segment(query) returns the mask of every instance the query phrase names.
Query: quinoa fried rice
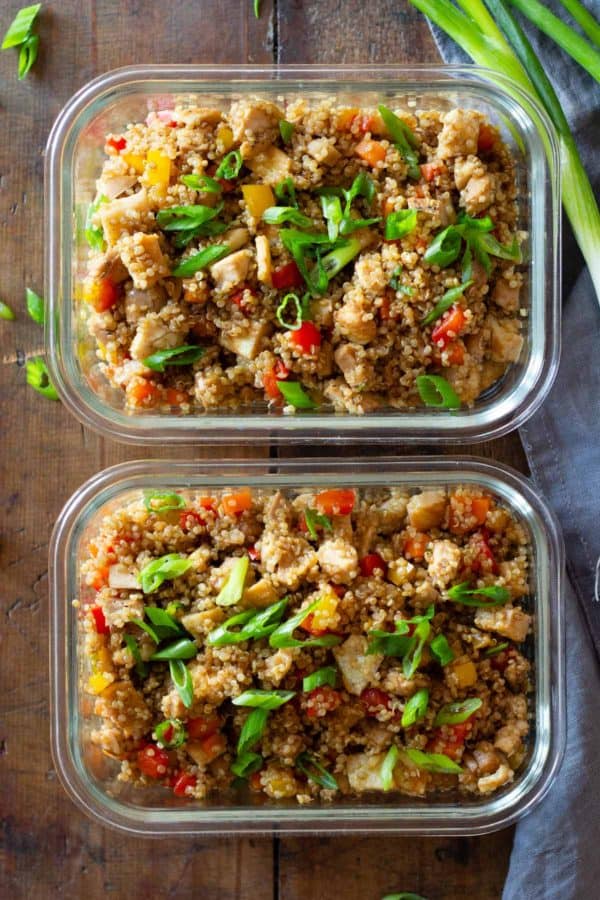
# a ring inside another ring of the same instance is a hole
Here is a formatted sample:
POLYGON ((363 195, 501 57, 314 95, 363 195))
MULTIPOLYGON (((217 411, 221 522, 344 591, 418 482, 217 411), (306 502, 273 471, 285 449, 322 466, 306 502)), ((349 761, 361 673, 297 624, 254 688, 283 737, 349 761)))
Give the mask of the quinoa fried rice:
POLYGON ((299 99, 284 107, 261 98, 243 98, 223 110, 207 107, 165 109, 106 138, 106 157, 85 232, 91 247, 87 273, 78 293, 89 306, 88 326, 105 378, 123 392, 127 409, 182 414, 252 407, 287 413, 312 406, 353 414, 418 407, 428 402, 416 379, 424 374, 444 378, 463 406, 469 406, 519 358, 523 342, 520 258, 514 159, 495 128, 477 110, 390 110, 392 125, 379 110, 336 106, 333 100, 313 104, 299 99))
POLYGON ((93 703, 92 743, 114 760, 122 782, 159 785, 189 799, 233 797, 242 792, 301 803, 389 791, 423 798, 451 790, 465 797, 486 795, 510 783, 526 757, 529 720, 530 665, 523 652, 532 619, 527 610, 529 537, 512 513, 479 488, 466 486, 447 490, 345 489, 293 492, 240 489, 203 495, 196 491, 156 492, 131 500, 101 520, 81 563, 80 627, 84 661, 84 688, 93 703))

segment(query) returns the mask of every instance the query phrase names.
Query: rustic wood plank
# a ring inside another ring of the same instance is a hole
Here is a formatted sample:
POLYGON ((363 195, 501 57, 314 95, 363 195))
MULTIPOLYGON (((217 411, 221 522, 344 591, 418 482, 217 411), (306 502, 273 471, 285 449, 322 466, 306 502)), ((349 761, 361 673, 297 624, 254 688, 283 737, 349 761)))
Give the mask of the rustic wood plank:
MULTIPOLYGON (((512 843, 512 828, 482 839, 435 839, 408 837, 281 838, 279 845, 280 895, 288 900, 317 896, 322 900, 343 896, 349 900, 361 900, 366 896, 376 898, 392 892, 412 891, 441 900, 467 895, 487 900, 500 896, 512 843)), ((279 4, 277 27, 277 57, 279 62, 358 63, 394 63, 439 62, 439 55, 424 19, 411 5, 390 0, 372 0, 368 3, 322 0, 317 4, 295 2, 279 4)), ((317 445, 301 447, 305 456, 333 455, 378 457, 386 453, 473 453, 506 462, 526 472, 525 458, 517 435, 511 435, 498 441, 461 448, 409 447, 401 444, 360 446, 352 445, 325 449, 317 445)), ((299 449, 279 448, 280 457, 296 456, 299 449)))
MULTIPOLYGON (((0 322, 0 415, 3 449, 0 459, 0 507, 4 513, 0 541, 0 566, 4 575, 0 604, 2 627, 0 726, 0 776, 3 864, 0 868, 0 895, 16 898, 47 898, 54 894, 99 900, 107 895, 132 898, 203 897, 212 900, 248 896, 262 900, 272 897, 273 852, 271 839, 165 840, 158 844, 126 839, 91 822, 71 804, 57 781, 49 751, 47 652, 47 554, 49 533, 63 503, 82 482, 104 466, 140 456, 209 457, 215 454, 203 448, 151 449, 118 446, 84 430, 60 404, 44 400, 25 385, 24 356, 42 352, 42 331, 27 317, 24 307, 24 285, 42 291, 42 154, 49 127, 64 103, 82 84, 103 71, 127 64, 154 62, 271 62, 270 2, 264 2, 264 16, 258 23, 252 15, 251 4, 230 0, 164 4, 158 0, 84 3, 63 0, 44 5, 40 19, 41 48, 38 62, 25 83, 16 80, 16 52, 0 53, 0 97, 6 138, 0 145, 0 230, 1 296, 18 313, 15 323, 0 322)), ((0 29, 7 26, 19 4, 11 0, 0 0, 0 29)), ((258 456, 269 452, 264 448, 251 449, 219 448, 219 456, 258 456)))

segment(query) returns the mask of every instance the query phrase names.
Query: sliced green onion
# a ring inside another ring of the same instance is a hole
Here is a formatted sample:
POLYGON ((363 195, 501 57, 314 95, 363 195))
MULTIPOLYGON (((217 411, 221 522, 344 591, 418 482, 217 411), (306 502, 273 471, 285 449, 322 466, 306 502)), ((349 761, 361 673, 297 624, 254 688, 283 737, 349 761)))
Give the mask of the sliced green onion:
POLYGON ((48 399, 55 400, 59 399, 58 394, 50 379, 47 367, 45 361, 40 357, 34 357, 26 361, 26 380, 29 385, 40 394, 48 399))
POLYGON ((333 526, 328 516, 320 513, 316 510, 308 507, 304 510, 304 515, 306 526, 311 537, 314 540, 318 539, 317 526, 323 527, 327 531, 331 531, 333 526))
POLYGON ((444 754, 432 753, 426 753, 415 748, 406 748, 406 753, 414 764, 420 768, 431 772, 447 774, 460 774, 463 770, 457 763, 444 754))
POLYGON ((469 582, 465 581, 456 585, 449 589, 447 595, 450 600, 460 603, 466 606, 483 607, 494 607, 504 605, 512 598, 509 590, 502 586, 494 585, 481 588, 470 589, 469 582), (479 597, 486 599, 480 600, 476 599, 479 597))
POLYGON ((369 640, 367 652, 368 655, 379 654, 401 658, 405 656, 416 643, 416 640, 411 636, 407 634, 401 634, 388 632, 380 630, 374 630, 369 633, 369 640))
POLYGON ((339 228, 343 218, 343 215, 340 198, 338 196, 326 195, 321 195, 321 203, 323 215, 327 222, 329 240, 333 241, 336 240, 339 234, 339 228))
POLYGON ((421 895, 410 892, 402 892, 400 893, 391 894, 383 896, 380 900, 428 900, 421 895))
POLYGON ((45 303, 43 298, 30 288, 26 288, 25 291, 27 312, 33 321, 40 325, 45 325, 45 303))
POLYGON ((411 726, 424 717, 427 711, 429 700, 429 692, 426 688, 422 688, 415 693, 407 702, 404 709, 401 721, 401 725, 406 728, 411 726))
POLYGON ((416 672, 421 662, 423 650, 431 631, 431 626, 428 620, 423 620, 417 625, 412 636, 414 644, 403 657, 403 672, 406 678, 411 679, 416 672))
POLYGON ((438 712, 434 721, 434 726, 461 724, 472 716, 482 705, 482 700, 478 698, 471 698, 463 701, 458 701, 452 702, 442 707, 438 712))
POLYGON ((145 606, 144 609, 145 614, 152 624, 160 640, 167 638, 171 638, 177 634, 182 634, 183 630, 179 622, 166 610, 159 607, 145 606))
POLYGON ((225 244, 214 244, 191 256, 179 263, 177 267, 172 271, 172 275, 178 277, 190 277, 198 271, 205 268, 213 263, 218 261, 231 252, 229 246, 225 244))
POLYGON ((335 687, 337 683, 338 674, 335 666, 327 666, 317 670, 309 675, 303 678, 302 687, 304 692, 308 692, 324 685, 335 687))
POLYGON ((373 180, 366 172, 361 171, 355 178, 349 190, 342 192, 346 200, 345 215, 348 215, 352 203, 357 196, 361 196, 365 198, 369 204, 372 202, 377 192, 377 188, 373 180))
POLYGON ((268 224, 279 225, 287 223, 300 227, 308 228, 313 225, 313 221, 293 206, 274 206, 267 209, 263 212, 262 219, 268 224))
POLYGON ((241 730, 238 741, 237 750, 239 756, 250 750, 258 743, 264 732, 269 714, 269 710, 261 707, 252 710, 246 719, 241 730))
POLYGON ((429 646, 430 650, 441 666, 445 666, 454 659, 454 653, 447 641, 446 637, 442 634, 438 634, 431 642, 429 646))
POLYGON ((282 381, 278 380, 277 385, 284 398, 288 404, 300 409, 315 409, 317 405, 298 382, 282 381))
MULTIPOLYGON (((246 752, 239 755, 231 766, 231 771, 240 778, 245 778, 261 769, 263 764, 263 757, 259 754, 251 752, 246 752)), ((259 0, 255 0, 255 5, 258 6, 259 0)))
POLYGON ((232 180, 238 176, 242 166, 242 157, 239 150, 233 150, 224 157, 216 171, 215 175, 216 179, 221 178, 227 180, 232 180))
POLYGON ((462 283, 458 286, 450 289, 444 293, 438 302, 430 312, 422 319, 421 323, 424 327, 435 321, 454 304, 457 299, 461 297, 464 291, 473 284, 472 279, 462 283))
POLYGON ((386 218, 384 236, 385 240, 397 240, 412 232, 416 228, 417 222, 417 209, 404 209, 391 213, 386 218))
POLYGON ((378 109, 381 116, 387 129, 391 135, 397 149, 407 164, 409 177, 418 180, 421 175, 420 168, 418 162, 418 154, 416 150, 418 146, 418 142, 410 127, 398 117, 387 107, 383 105, 379 105, 378 109))
POLYGON ((278 708, 292 699, 295 695, 296 691, 270 690, 251 689, 244 692, 232 700, 232 703, 237 706, 252 707, 268 710, 273 710, 278 708))
POLYGON ((40 9, 42 4, 38 3, 20 9, 8 29, 2 42, 1 49, 5 49, 21 45, 29 36, 35 19, 40 9))
POLYGON ((160 228, 167 232, 195 229, 217 217, 223 208, 222 203, 215 207, 212 207, 200 204, 196 205, 180 206, 175 206, 160 210, 156 215, 156 221, 160 228))
POLYGON ((361 218, 355 218, 351 216, 343 216, 340 225, 340 234, 344 236, 351 234, 355 231, 377 223, 381 221, 381 217, 374 217, 365 219, 361 218))
POLYGON ((198 654, 198 648, 194 641, 187 638, 183 638, 167 645, 160 650, 156 652, 150 657, 150 661, 175 660, 192 659, 198 654))
POLYGON ((169 662, 170 674, 179 695, 186 708, 191 707, 194 699, 192 678, 188 668, 181 659, 171 659, 169 662))
POLYGON ((141 628, 145 633, 149 635, 152 640, 157 644, 159 644, 162 638, 158 635, 156 630, 149 624, 140 619, 131 619, 131 622, 141 628))
POLYGON ((0 300, 0 319, 7 320, 15 320, 15 315, 12 309, 4 302, 0 300))
POLYGON ((358 239, 351 238, 342 245, 331 251, 324 256, 321 261, 324 270, 329 281, 342 270, 354 257, 360 253, 362 246, 358 239))
POLYGON ((191 560, 178 554, 167 554, 148 563, 140 572, 138 578, 144 593, 153 593, 160 587, 165 580, 169 580, 180 576, 189 570, 193 564, 191 560))
POLYGON ((164 372, 166 366, 181 365, 191 365, 203 356, 205 351, 204 347, 193 345, 183 345, 175 348, 160 350, 143 359, 143 364, 154 371, 164 372))
POLYGON ((279 324, 284 328, 288 330, 295 331, 299 329, 302 324, 302 305, 300 300, 296 294, 292 293, 286 294, 276 310, 276 318, 279 324), (284 317, 286 314, 286 309, 289 304, 294 306, 295 319, 289 323, 284 317))
POLYGON ((214 602, 219 606, 232 606, 238 603, 241 599, 244 591, 246 578, 250 561, 248 555, 235 558, 224 584, 214 602))
POLYGON ((124 639, 127 647, 133 658, 137 675, 141 678, 145 678, 148 672, 148 668, 142 659, 138 644, 134 637, 128 634, 124 634, 124 639))
POLYGON ((274 190, 275 195, 278 200, 284 203, 289 200, 289 205, 293 206, 297 208, 297 202, 294 182, 292 177, 288 176, 280 182, 275 185, 274 190))
POLYGON ((182 722, 178 719, 166 719, 155 728, 156 739, 160 746, 166 749, 175 749, 182 745, 187 739, 187 732, 182 722))
POLYGON ((537 0, 511 0, 509 1, 535 25, 552 39, 598 82, 600 82, 600 54, 592 47, 576 32, 557 17, 545 6, 537 0))
POLYGON ((35 34, 30 34, 20 47, 18 59, 18 79, 23 80, 31 69, 37 59, 39 46, 39 36, 35 34))
POLYGON ((186 502, 184 498, 178 493, 165 491, 144 491, 144 507, 150 512, 157 512, 159 513, 186 508, 186 502))
POLYGON ((254 15, 256 19, 259 19, 260 15, 260 4, 261 0, 253 0, 253 9, 254 15))
POLYGON ((86 215, 84 235, 87 242, 91 249, 102 251, 105 246, 104 235, 102 227, 93 225, 93 217, 103 203, 108 203, 108 198, 101 193, 93 202, 89 204, 86 215))
POLYGON ((302 752, 296 759, 296 767, 311 780, 320 786, 328 790, 338 790, 339 788, 337 781, 322 765, 313 755, 307 752, 302 752))
POLYGON ((218 193, 222 192, 222 185, 213 178, 207 175, 189 174, 180 177, 180 182, 193 189, 207 193, 218 193))
POLYGON ((330 647, 339 644, 343 638, 336 635, 325 635, 304 640, 298 640, 293 637, 293 633, 307 617, 311 613, 316 609, 320 602, 320 597, 311 604, 277 627, 272 633, 269 638, 269 645, 276 648, 301 647, 308 647, 312 646, 321 647, 330 647))
POLYGON ((435 408, 456 409, 460 408, 461 402, 458 396, 446 379, 441 376, 427 375, 419 375, 416 379, 416 385, 421 399, 426 406, 435 408))
POLYGON ((246 640, 257 639, 269 636, 278 625, 287 607, 288 599, 284 598, 263 610, 247 610, 232 617, 217 628, 210 632, 207 638, 207 644, 216 646, 239 643, 246 640), (237 626, 242 626, 240 631, 233 631, 237 626))
POLYGON ((500 653, 509 647, 509 642, 502 642, 493 647, 486 650, 483 655, 487 658, 492 657, 500 653))
POLYGON ((413 287, 401 283, 399 279, 403 269, 402 264, 399 264, 393 272, 389 284, 394 290, 411 296, 415 293, 413 287))
POLYGON ((399 758, 399 754, 398 747, 393 743, 388 750, 381 766, 380 773, 380 777, 383 789, 385 792, 390 791, 394 784, 394 770, 399 758))
POLYGON ((289 144, 293 135, 295 128, 294 124, 284 119, 279 121, 279 128, 280 134, 282 139, 285 144, 289 144))
POLYGON ((317 265, 311 270, 309 263, 321 244, 331 245, 328 235, 320 232, 305 232, 294 229, 280 229, 279 236, 282 242, 291 254, 299 269, 311 293, 318 295, 323 293, 327 288, 328 278, 317 258, 317 265))
POLYGON ((460 230, 455 225, 450 225, 437 235, 429 245, 423 257, 425 262, 444 268, 456 260, 460 252, 462 241, 462 235, 460 230))

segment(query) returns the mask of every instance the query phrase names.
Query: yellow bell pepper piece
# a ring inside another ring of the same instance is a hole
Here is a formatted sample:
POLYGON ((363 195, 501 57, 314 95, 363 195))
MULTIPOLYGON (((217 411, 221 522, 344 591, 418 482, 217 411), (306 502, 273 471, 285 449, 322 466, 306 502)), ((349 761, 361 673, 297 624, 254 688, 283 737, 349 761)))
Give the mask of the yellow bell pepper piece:
POLYGON ((334 630, 338 625, 340 620, 340 616, 337 610, 339 602, 338 598, 332 588, 325 588, 319 601, 312 614, 311 625, 311 632, 334 630))
POLYGON ((216 136, 217 142, 217 148, 220 152, 225 153, 231 149, 234 142, 232 129, 225 125, 220 125, 217 130, 216 136))
POLYGON ((464 688, 474 685, 477 681, 477 671, 473 662, 467 661, 453 666, 453 672, 459 687, 464 688))
POLYGON ((138 154, 130 153, 125 153, 120 156, 126 163, 129 168, 133 168, 138 174, 143 174, 145 166, 145 161, 144 157, 138 154))
POLYGON ((276 205, 275 197, 272 189, 269 185, 261 184, 242 185, 242 192, 248 210, 251 216, 256 219, 260 218, 266 209, 276 205))
POLYGON ((168 187, 171 173, 171 160, 159 150, 152 149, 147 152, 147 161, 145 171, 145 178, 148 185, 155 185, 166 189, 168 187))
POLYGON ((89 279, 84 282, 81 292, 81 299, 93 306, 98 299, 100 294, 100 284, 92 280, 89 279))
POLYGON ((94 673, 88 680, 87 688, 88 692, 94 695, 100 695, 114 680, 114 676, 103 673, 94 673))

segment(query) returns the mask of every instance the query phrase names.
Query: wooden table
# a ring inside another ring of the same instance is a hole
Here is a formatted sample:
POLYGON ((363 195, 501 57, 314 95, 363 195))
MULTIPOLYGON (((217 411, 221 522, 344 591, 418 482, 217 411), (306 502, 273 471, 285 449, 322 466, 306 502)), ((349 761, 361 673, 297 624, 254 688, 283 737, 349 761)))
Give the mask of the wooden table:
MULTIPOLYGON (((24 314, 24 286, 42 289, 42 156, 49 127, 64 103, 80 86, 103 71, 132 63, 239 63, 436 62, 439 56, 424 20, 403 0, 263 0, 260 21, 253 19, 250 0, 178 0, 64 1, 45 4, 38 24, 41 40, 39 61, 25 82, 16 81, 16 52, 0 53, 0 100, 3 128, 0 156, 1 297, 18 312, 15 323, 0 322, 2 388, 0 396, 2 442, 0 492, 3 516, 0 546, 2 630, 1 634, 0 803, 4 857, 0 877, 0 896, 41 900, 56 896, 92 900, 112 896, 131 900, 170 897, 210 900, 285 898, 375 900, 387 892, 411 890, 434 900, 468 897, 489 900, 500 896, 512 840, 511 830, 480 839, 379 837, 184 839, 155 842, 128 839, 94 824, 75 809, 58 783, 50 754, 47 659, 47 550, 50 530, 63 503, 80 484, 102 467, 149 452, 115 445, 83 429, 62 407, 42 398, 25 385, 24 359, 42 349, 42 331, 24 314)), ((523 468, 524 458, 516 436, 471 449, 523 468)), ((20 4, 19 0, 0 0, 0 30, 4 31, 20 4)))

